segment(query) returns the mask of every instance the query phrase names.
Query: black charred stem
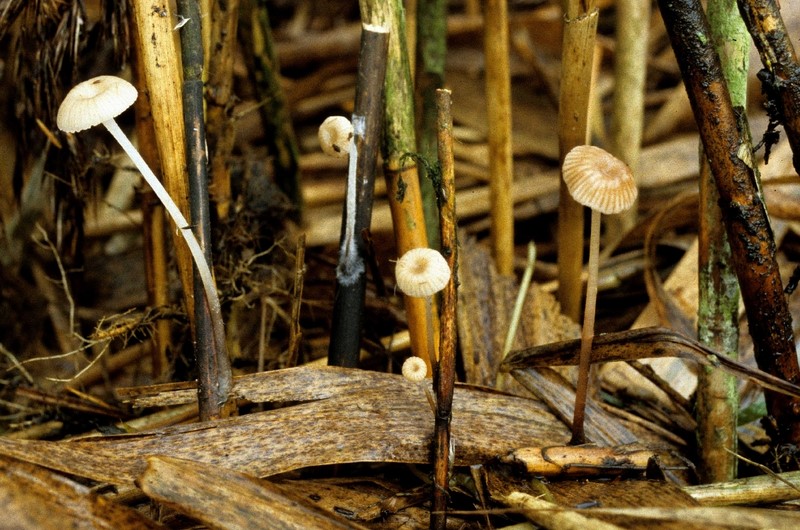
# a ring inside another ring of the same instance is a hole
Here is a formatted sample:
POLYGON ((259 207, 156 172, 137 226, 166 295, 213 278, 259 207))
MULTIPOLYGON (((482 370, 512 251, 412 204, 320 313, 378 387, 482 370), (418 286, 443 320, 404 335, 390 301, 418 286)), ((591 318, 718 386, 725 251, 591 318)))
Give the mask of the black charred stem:
MULTIPOLYGON (((737 0, 739 10, 758 51, 764 68, 759 74, 770 115, 770 124, 779 123, 783 126, 793 152, 793 164, 796 171, 800 174, 800 64, 781 16, 778 3, 774 0, 737 0)), ((765 160, 768 156, 769 142, 776 140, 777 135, 768 130, 765 139, 766 147, 765 160)))
MULTIPOLYGON (((719 58, 713 47, 708 25, 700 0, 659 0, 659 6, 680 68, 703 144, 720 197, 719 201, 732 252, 733 262, 746 310, 750 333, 753 340, 756 360, 761 370, 795 384, 800 383, 800 372, 795 349, 791 319, 776 259, 776 246, 765 207, 758 190, 757 180, 752 167, 751 146, 737 126, 737 119, 723 75, 719 58)), ((800 400, 765 391, 768 412, 776 425, 776 443, 800 444, 800 400)))
POLYGON ((355 219, 352 231, 347 233, 347 206, 343 210, 343 216, 339 259, 328 358, 328 364, 333 366, 356 367, 358 363, 362 331, 366 278, 367 251, 362 234, 369 230, 373 204, 374 185, 383 119, 383 91, 388 49, 388 31, 364 26, 362 33, 355 103, 353 116, 355 152, 351 151, 351 157, 356 155, 355 219), (355 248, 356 256, 348 256, 348 248, 355 248), (348 244, 351 237, 352 245, 348 244))
MULTIPOLYGON (((192 224, 195 234, 209 264, 212 260, 210 244, 210 225, 207 161, 203 105, 204 100, 202 75, 203 55, 199 5, 197 0, 178 0, 179 12, 185 22, 180 29, 184 81, 183 91, 184 124, 186 143, 186 161, 188 174, 192 224)), ((197 367, 199 414, 201 421, 223 417, 231 385, 231 369, 226 344, 222 315, 216 315, 218 322, 214 322, 206 300, 205 290, 195 266, 193 287, 194 297, 194 318, 193 335, 197 367)))

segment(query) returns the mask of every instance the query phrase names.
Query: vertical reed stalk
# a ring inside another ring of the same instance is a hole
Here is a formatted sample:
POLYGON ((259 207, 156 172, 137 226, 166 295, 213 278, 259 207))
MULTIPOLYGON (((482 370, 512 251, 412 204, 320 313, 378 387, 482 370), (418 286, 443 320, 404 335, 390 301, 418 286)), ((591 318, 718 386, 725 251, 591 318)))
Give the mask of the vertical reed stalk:
POLYGON ((513 198, 511 192, 513 173, 511 109, 507 4, 506 0, 487 0, 485 4, 485 19, 484 42, 486 77, 486 96, 488 111, 488 133, 490 177, 490 228, 494 258, 498 273, 505 275, 513 275, 514 236, 513 198))
MULTIPOLYGON (((698 338, 700 342, 735 359, 738 357, 738 318, 739 290, 719 203, 719 198, 707 160, 701 149, 699 256, 699 279, 698 338)), ((697 432, 701 459, 699 469, 702 480, 707 483, 728 481, 736 478, 736 466, 738 397, 735 377, 713 368, 705 367, 700 370, 697 393, 697 432)), ((749 43, 748 35, 734 0, 710 0, 706 8, 712 36, 729 90, 733 106, 744 114, 746 107, 749 43)), ((750 139, 746 121, 742 119, 740 126, 742 136, 750 139)))
MULTIPOLYGON (((565 10, 565 21, 562 45, 562 74, 559 101, 559 150, 561 160, 573 147, 588 143, 588 119, 592 78, 592 69, 598 14, 594 0, 567 0, 565 10)), ((558 254, 559 296, 562 312, 577 322, 581 308, 584 215, 582 206, 573 199, 562 179, 559 196, 558 254)))
MULTIPOLYGON (((390 34, 384 95, 385 101, 384 137, 382 151, 387 191, 393 222, 398 257, 413 248, 428 246, 417 165, 406 155, 416 150, 414 119, 413 90, 411 80, 405 36, 405 26, 402 2, 398 0, 359 0, 362 18, 367 23, 389 28, 390 34)), ((432 357, 436 359, 438 354, 427 355, 427 333, 438 334, 438 319, 435 311, 432 325, 434 329, 429 331, 426 322, 426 304, 424 299, 406 296, 405 305, 413 353, 425 359, 430 371, 432 357)))

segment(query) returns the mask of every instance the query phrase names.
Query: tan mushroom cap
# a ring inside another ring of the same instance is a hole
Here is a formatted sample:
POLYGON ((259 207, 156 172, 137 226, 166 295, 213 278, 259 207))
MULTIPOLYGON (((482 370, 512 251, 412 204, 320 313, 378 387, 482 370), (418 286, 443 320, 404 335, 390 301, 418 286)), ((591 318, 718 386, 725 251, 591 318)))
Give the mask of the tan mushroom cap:
POLYGON ((135 87, 130 83, 118 77, 105 75, 93 78, 78 84, 70 90, 62 102, 57 115, 57 126, 63 131, 72 133, 81 131, 92 127, 114 118, 131 106, 137 99, 138 93, 135 87))
POLYGON ((626 164, 601 148, 587 145, 574 147, 566 154, 562 167, 562 175, 570 193, 577 202, 606 214, 614 214, 626 210, 632 206, 639 193, 632 172, 626 164))
POLYGON ((446 260, 437 250, 421 247, 409 250, 397 261, 395 272, 397 285, 404 294, 414 297, 427 297, 443 289, 447 284, 450 278, 450 268, 446 260))
POLYGON ((318 131, 318 138, 322 149, 324 153, 330 156, 341 158, 348 157, 350 148, 353 137, 353 127, 350 121, 346 117, 340 116, 330 116, 324 120, 318 131))

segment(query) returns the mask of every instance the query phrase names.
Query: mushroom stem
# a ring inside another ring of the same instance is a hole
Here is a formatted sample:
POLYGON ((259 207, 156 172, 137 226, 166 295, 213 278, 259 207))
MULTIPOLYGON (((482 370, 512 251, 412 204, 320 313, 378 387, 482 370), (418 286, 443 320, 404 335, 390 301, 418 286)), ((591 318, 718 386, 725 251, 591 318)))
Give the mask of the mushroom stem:
POLYGON ((573 418, 571 445, 579 445, 585 443, 584 420, 589 381, 590 358, 594 333, 594 324, 596 308, 598 278, 601 214, 600 210, 592 209, 590 235, 590 245, 586 294, 579 360, 579 367, 573 418))
POLYGON ((209 309, 215 329, 214 333, 217 343, 220 339, 224 342, 224 330, 218 329, 221 316, 221 307, 211 272, 208 263, 191 227, 172 198, 131 142, 119 127, 114 119, 109 119, 102 123, 120 145, 146 180, 173 220, 185 240, 196 265, 198 273, 203 284, 209 309))
POLYGON ((434 367, 438 362, 436 355, 434 343, 434 332, 432 308, 432 297, 427 295, 424 299, 425 303, 426 324, 427 336, 427 352, 429 361, 430 361, 434 367))

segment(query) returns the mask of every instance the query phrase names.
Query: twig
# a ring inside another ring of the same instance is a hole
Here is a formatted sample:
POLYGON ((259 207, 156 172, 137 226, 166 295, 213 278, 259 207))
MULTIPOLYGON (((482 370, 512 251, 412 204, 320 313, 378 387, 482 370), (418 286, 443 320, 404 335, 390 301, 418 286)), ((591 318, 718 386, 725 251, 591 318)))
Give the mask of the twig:
POLYGON ((302 330, 300 326, 300 311, 301 307, 305 272, 305 234, 301 234, 298 238, 295 255, 295 270, 292 297, 290 331, 288 350, 288 359, 285 367, 292 367, 297 365, 302 337, 302 330))
POLYGON ((451 103, 451 92, 447 90, 436 90, 438 117, 437 121, 439 161, 441 168, 441 186, 437 191, 440 213, 440 223, 441 251, 451 269, 450 280, 442 292, 441 307, 441 322, 439 358, 434 376, 434 383, 436 394, 436 408, 434 432, 434 486, 430 525, 431 529, 444 529, 446 525, 446 515, 448 495, 448 481, 455 445, 451 436, 450 428, 455 377, 456 337, 456 320, 457 244, 452 126, 451 103))

